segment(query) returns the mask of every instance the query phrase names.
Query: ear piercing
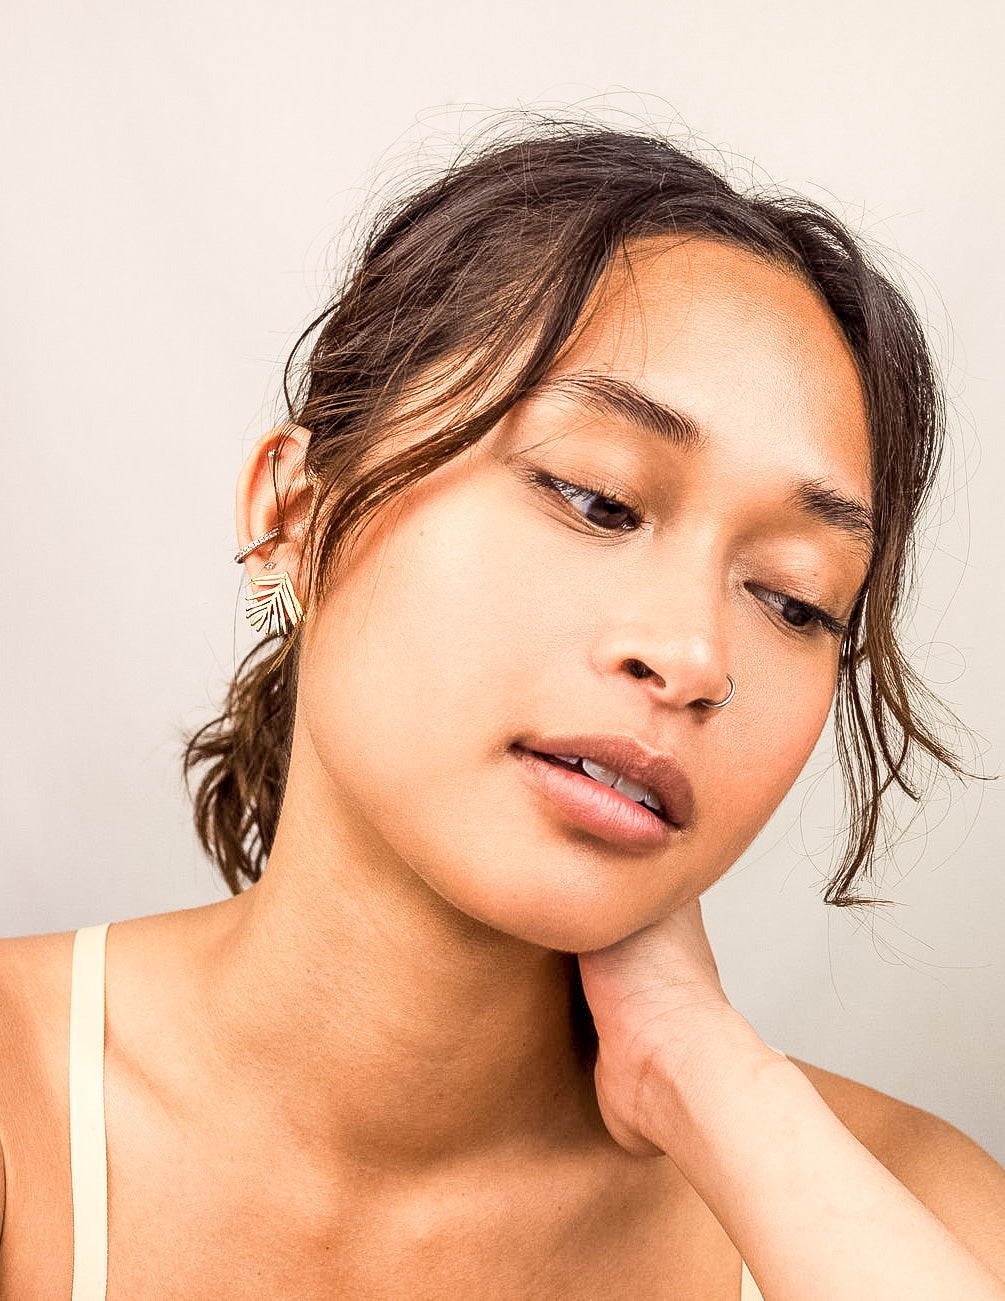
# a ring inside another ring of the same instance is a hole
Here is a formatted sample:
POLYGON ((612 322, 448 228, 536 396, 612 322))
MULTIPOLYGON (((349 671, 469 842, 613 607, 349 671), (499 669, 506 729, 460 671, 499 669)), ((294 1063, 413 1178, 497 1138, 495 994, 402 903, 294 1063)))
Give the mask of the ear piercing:
MULTIPOLYGON (((261 574, 250 579, 251 591, 247 594, 245 614, 254 629, 267 636, 272 634, 287 635, 302 621, 304 614, 287 571, 261 574)), ((238 564, 263 545, 279 537, 280 529, 276 527, 249 543, 235 555, 234 559, 238 564)), ((270 559, 264 567, 266 571, 274 570, 274 561, 270 559)))
MULTIPOLYGON (((246 616, 255 630, 268 636, 274 633, 284 636, 292 632, 305 616, 287 571, 269 572, 275 570, 274 549, 273 553, 263 567, 266 572, 250 579, 251 589, 246 596, 246 616)), ((262 546, 279 538, 281 529, 277 526, 249 542, 234 557, 235 563, 240 563, 262 546)), ((274 475, 277 450, 274 446, 267 451, 270 470, 274 475)))

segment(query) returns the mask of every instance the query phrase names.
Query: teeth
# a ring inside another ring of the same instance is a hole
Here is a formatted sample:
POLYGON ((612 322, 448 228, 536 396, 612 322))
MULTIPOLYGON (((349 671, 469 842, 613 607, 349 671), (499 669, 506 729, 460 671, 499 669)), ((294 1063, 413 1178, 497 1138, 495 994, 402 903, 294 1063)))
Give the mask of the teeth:
POLYGON ((580 763, 585 773, 593 779, 612 788, 635 802, 643 804, 655 812, 663 813, 662 805, 657 797, 646 789, 588 759, 581 759, 580 763))
POLYGON ((613 785, 613 789, 626 796, 630 799, 636 802, 642 802, 649 793, 646 788, 640 786, 621 776, 613 785))
POLYGON ((586 774, 595 780, 613 788, 619 780, 618 774, 608 770, 588 759, 582 759, 582 766, 586 774))

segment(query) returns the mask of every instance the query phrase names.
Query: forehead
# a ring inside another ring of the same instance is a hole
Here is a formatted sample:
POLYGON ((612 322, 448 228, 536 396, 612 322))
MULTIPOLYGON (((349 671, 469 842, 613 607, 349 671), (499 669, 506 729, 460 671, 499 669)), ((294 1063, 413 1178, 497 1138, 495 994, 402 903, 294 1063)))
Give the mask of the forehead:
POLYGON ((660 400, 688 414, 716 446, 728 446, 730 456, 763 461, 766 453, 802 460, 802 472, 815 472, 869 495, 870 459, 867 414, 857 366, 845 337, 822 296, 795 273, 734 246, 700 237, 638 243, 616 264, 584 314, 584 323, 558 367, 558 371, 597 370, 631 379, 660 400))

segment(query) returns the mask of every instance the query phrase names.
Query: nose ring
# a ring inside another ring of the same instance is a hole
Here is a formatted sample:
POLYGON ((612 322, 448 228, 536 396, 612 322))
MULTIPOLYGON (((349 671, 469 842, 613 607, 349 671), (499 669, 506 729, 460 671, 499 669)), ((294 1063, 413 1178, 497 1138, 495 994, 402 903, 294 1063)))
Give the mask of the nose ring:
POLYGON ((706 699, 699 699, 695 703, 710 709, 721 709, 731 701, 735 693, 735 682, 733 678, 727 674, 727 680, 730 684, 730 688, 728 694, 723 700, 716 702, 706 699))

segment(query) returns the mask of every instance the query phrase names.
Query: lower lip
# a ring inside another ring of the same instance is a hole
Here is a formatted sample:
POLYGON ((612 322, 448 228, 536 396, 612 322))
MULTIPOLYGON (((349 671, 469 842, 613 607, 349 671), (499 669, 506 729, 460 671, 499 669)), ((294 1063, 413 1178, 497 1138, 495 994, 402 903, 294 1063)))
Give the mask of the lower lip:
POLYGON ((523 772, 536 789, 544 795, 552 807, 558 810, 565 821, 611 843, 644 847, 661 847, 675 828, 644 807, 613 789, 582 774, 550 763, 533 752, 515 746, 512 751, 521 762, 523 772))

